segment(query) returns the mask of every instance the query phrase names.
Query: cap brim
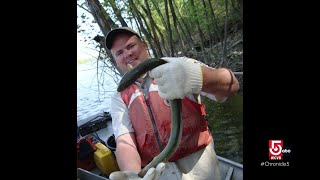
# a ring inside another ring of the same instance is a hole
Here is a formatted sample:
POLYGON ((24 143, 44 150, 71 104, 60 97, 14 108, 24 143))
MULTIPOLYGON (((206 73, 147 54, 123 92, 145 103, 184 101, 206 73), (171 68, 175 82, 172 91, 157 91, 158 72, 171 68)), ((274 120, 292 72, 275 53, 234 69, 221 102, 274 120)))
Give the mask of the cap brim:
POLYGON ((123 28, 117 28, 110 31, 109 32, 106 37, 105 44, 106 42, 106 47, 110 50, 111 50, 114 38, 115 38, 117 34, 124 33, 130 33, 134 35, 137 35, 140 39, 140 36, 135 32, 129 28, 125 27, 121 27, 123 28))

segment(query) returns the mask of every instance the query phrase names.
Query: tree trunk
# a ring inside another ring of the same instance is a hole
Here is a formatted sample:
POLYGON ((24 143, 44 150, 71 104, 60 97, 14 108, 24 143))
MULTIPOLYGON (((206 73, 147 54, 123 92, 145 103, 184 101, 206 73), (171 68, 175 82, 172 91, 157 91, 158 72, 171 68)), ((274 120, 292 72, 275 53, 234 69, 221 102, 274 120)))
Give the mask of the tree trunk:
MULTIPOLYGON (((86 0, 86 1, 91 12, 91 13, 98 24, 100 28, 100 29, 103 33, 105 37, 109 31, 113 28, 117 26, 116 25, 112 20, 105 10, 103 8, 98 0, 86 0)), ((114 67, 116 67, 119 73, 122 74, 124 73, 118 68, 114 59, 109 49, 107 49, 104 42, 104 37, 103 40, 100 44, 103 43, 103 46, 106 51, 106 52, 110 59, 110 61, 114 67)))
POLYGON ((147 39, 147 40, 149 43, 150 47, 152 50, 155 57, 157 57, 157 52, 153 46, 151 37, 150 36, 146 29, 145 29, 137 8, 133 2, 133 0, 129 0, 130 7, 132 7, 132 10, 133 14, 137 19, 140 26, 141 30, 147 39))
POLYGON ((176 32, 176 34, 178 38, 178 40, 180 44, 180 49, 184 55, 184 47, 182 39, 177 26, 177 19, 174 9, 173 5, 172 0, 169 0, 169 7, 170 7, 173 20, 174 27, 176 32))
POLYGON ((166 31, 167 29, 167 28, 165 20, 157 3, 154 2, 154 0, 151 0, 153 4, 155 9, 156 9, 157 12, 160 17, 160 19, 165 27, 166 31))
POLYGON ((121 14, 121 12, 117 7, 115 1, 116 0, 109 0, 109 2, 117 18, 120 22, 123 27, 128 27, 127 23, 125 22, 121 14))
MULTIPOLYGON (((159 58, 158 54, 160 53, 158 52, 157 48, 154 47, 155 43, 155 41, 151 33, 151 30, 148 24, 146 19, 140 11, 137 11, 138 15, 138 17, 144 21, 146 23, 144 23, 146 27, 146 29, 147 30, 143 31, 147 39, 152 50, 155 57, 158 58, 159 58)), ((142 25, 143 27, 143 24, 142 25)))
POLYGON ((167 53, 168 52, 166 44, 167 42, 165 39, 163 34, 157 25, 155 27, 157 31, 160 36, 160 43, 162 50, 163 55, 161 56, 164 56, 164 51, 165 53, 166 51, 166 56, 170 53, 167 53))
MULTIPOLYGON (((152 17, 148 2, 147 0, 144 0, 145 2, 146 9, 145 10, 147 15, 149 19, 151 29, 153 34, 153 38, 158 51, 158 53, 160 57, 163 57, 163 55, 159 40, 157 33, 155 29, 156 23, 155 23, 153 18, 152 17)), ((140 7, 144 8, 143 6, 140 7)))
POLYGON ((168 8, 168 0, 165 0, 165 11, 167 22, 167 26, 169 39, 170 55, 171 56, 173 57, 174 55, 174 51, 172 39, 172 33, 171 29, 170 20, 168 8))
POLYGON ((216 41, 217 43, 221 41, 222 39, 220 33, 219 26, 218 28, 217 20, 215 16, 215 15, 211 2, 211 0, 208 0, 209 4, 210 11, 213 19, 212 18, 212 22, 213 22, 215 26, 214 30, 216 34, 216 41))
MULTIPOLYGON (((162 52, 165 53, 165 56, 169 56, 170 52, 169 52, 167 44, 169 44, 166 38, 168 38, 167 34, 163 34, 160 29, 159 29, 157 25, 156 27, 157 31, 159 34, 161 38, 162 52)), ((168 31, 167 27, 168 28, 162 13, 161 12, 161 11, 157 3, 154 2, 154 0, 151 0, 151 1, 159 16, 161 21, 164 26, 165 30, 165 32, 169 32, 168 31)))
POLYGON ((226 13, 225 17, 224 32, 224 36, 223 51, 223 56, 220 63, 220 66, 222 66, 226 58, 227 50, 227 31, 228 15, 228 0, 225 0, 225 5, 226 13))
POLYGON ((209 15, 208 17, 208 13, 206 5, 205 0, 202 0, 204 11, 205 16, 208 22, 206 25, 208 33, 209 40, 210 44, 210 48, 211 47, 213 43, 212 40, 211 32, 211 28, 210 24, 211 26, 209 15))
MULTIPOLYGON (((204 46, 204 36, 199 23, 197 13, 195 9, 194 0, 190 0, 191 8, 192 8, 192 12, 195 17, 195 21, 198 31, 200 37, 201 47, 202 51, 205 51, 204 46)), ((205 63, 208 63, 205 57, 206 56, 202 56, 205 58, 203 59, 205 63)))
POLYGON ((179 16, 181 20, 181 22, 184 26, 186 28, 182 28, 182 27, 180 24, 181 29, 185 29, 187 35, 186 37, 189 43, 190 42, 193 48, 194 46, 195 48, 195 44, 193 38, 192 40, 192 35, 191 35, 189 27, 182 16, 181 16, 180 12, 175 2, 174 3, 174 4, 177 10, 178 9, 178 11, 177 11, 179 16))

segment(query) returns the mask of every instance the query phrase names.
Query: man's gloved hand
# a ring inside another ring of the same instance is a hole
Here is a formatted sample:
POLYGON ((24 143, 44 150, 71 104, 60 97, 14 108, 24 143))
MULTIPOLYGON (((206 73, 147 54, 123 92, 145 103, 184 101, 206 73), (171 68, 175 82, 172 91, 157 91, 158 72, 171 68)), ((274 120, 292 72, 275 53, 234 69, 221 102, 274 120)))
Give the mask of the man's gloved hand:
POLYGON ((142 178, 139 177, 137 173, 129 171, 117 171, 110 174, 109 179, 112 180, 159 180, 161 175, 165 168, 165 163, 162 162, 158 164, 156 168, 151 168, 147 171, 146 175, 142 178))
POLYGON ((187 61, 181 58, 160 58, 167 61, 168 63, 162 65, 155 68, 149 72, 150 77, 154 79, 158 86, 159 90, 159 96, 167 100, 171 100, 175 99, 182 98, 189 94, 200 94, 202 87, 203 81, 202 76, 202 72, 200 64, 187 61))

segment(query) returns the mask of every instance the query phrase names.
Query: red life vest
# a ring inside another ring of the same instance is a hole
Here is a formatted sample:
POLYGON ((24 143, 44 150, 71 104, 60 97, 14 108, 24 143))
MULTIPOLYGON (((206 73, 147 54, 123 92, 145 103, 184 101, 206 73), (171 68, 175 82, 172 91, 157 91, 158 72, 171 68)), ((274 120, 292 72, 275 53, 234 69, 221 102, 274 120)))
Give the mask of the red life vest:
MULTIPOLYGON (((146 166, 156 155, 158 155, 167 144, 170 136, 171 128, 171 107, 158 94, 157 89, 154 82, 150 85, 147 104, 141 90, 134 84, 122 91, 121 96, 129 110, 129 114, 135 133, 138 150, 141 158, 142 167, 146 166), (155 125, 154 126, 149 111, 149 106, 154 118, 155 125), (159 137, 157 140, 157 134, 158 133, 159 137), (160 141, 160 146, 158 141, 158 140, 160 141)), ((209 131, 207 122, 205 119, 205 108, 204 104, 199 104, 187 98, 182 98, 182 111, 183 129, 181 142, 178 149, 168 161, 175 161, 206 147, 210 142, 212 138, 210 131, 209 131)))

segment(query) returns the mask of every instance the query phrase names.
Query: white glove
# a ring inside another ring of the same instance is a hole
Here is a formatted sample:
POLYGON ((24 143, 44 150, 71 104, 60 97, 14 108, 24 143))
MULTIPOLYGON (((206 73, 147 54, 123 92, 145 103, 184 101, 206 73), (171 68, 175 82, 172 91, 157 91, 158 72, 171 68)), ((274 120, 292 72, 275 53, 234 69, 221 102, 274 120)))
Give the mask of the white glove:
POLYGON ((140 178, 137 173, 129 171, 117 171, 110 174, 109 179, 112 180, 159 180, 161 175, 165 168, 165 163, 162 162, 157 165, 156 169, 154 168, 150 168, 147 172, 143 178, 140 178))
POLYGON ((182 98, 189 94, 200 94, 202 87, 203 82, 202 77, 202 72, 200 64, 195 63, 185 60, 181 58, 160 58, 167 61, 168 63, 162 65, 155 68, 149 72, 150 77, 154 79, 158 86, 159 92, 159 96, 167 100, 170 100, 182 98))

